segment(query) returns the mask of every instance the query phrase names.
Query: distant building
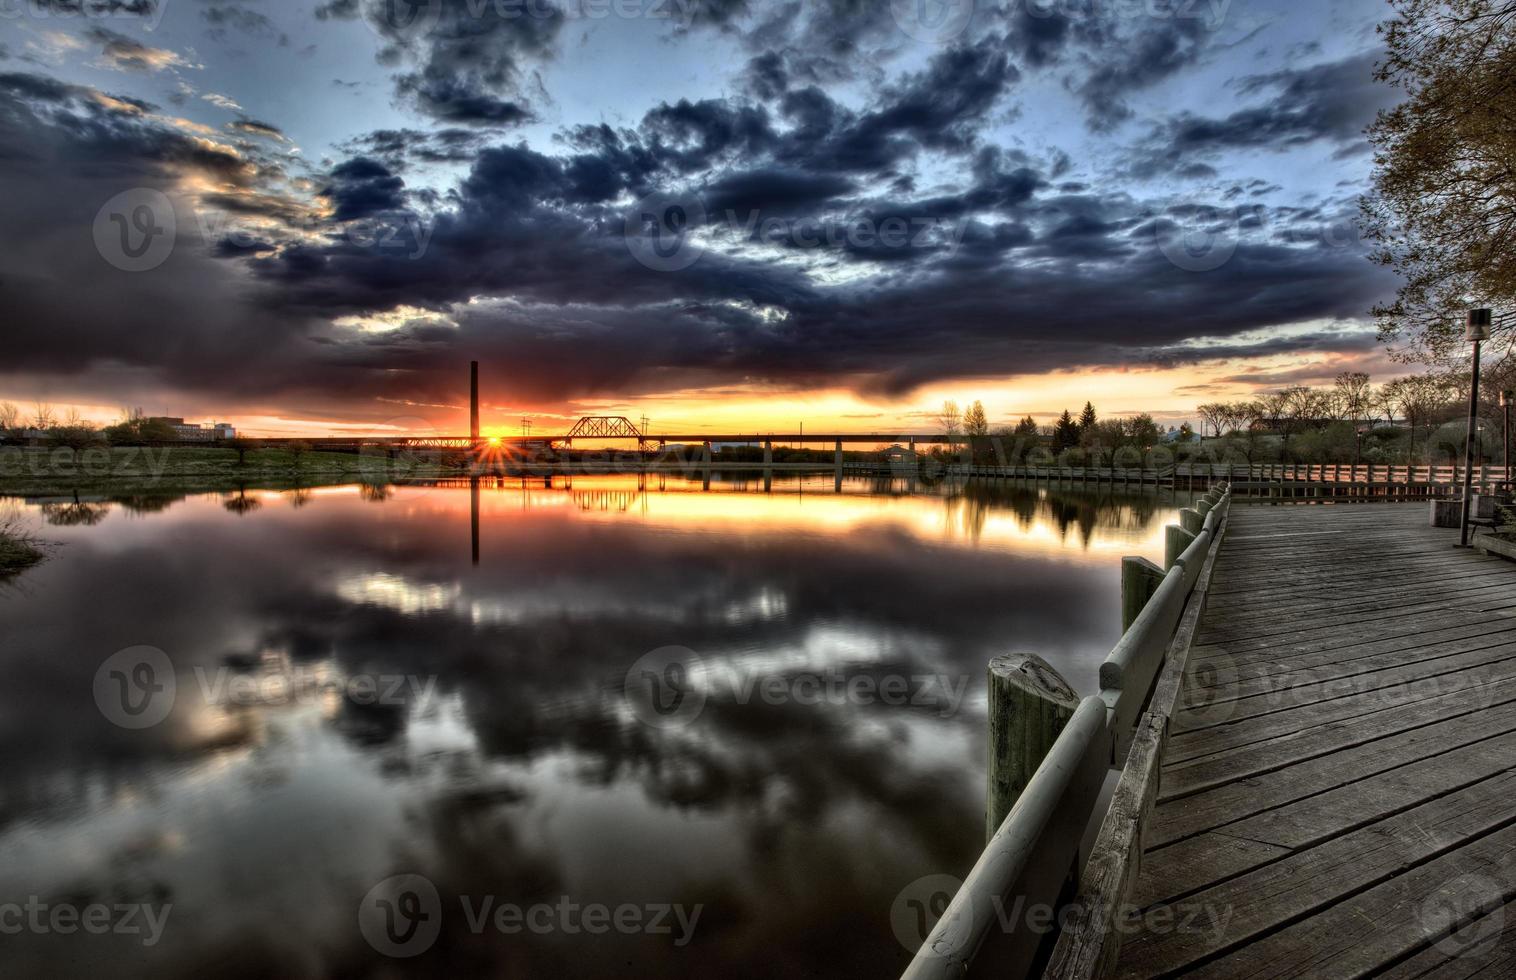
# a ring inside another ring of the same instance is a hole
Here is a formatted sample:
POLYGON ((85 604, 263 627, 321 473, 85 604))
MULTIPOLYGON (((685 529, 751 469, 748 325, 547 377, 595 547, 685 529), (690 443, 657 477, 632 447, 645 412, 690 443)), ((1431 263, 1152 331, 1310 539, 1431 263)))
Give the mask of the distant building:
POLYGON ((165 424, 172 428, 181 441, 195 441, 206 442, 231 439, 236 437, 236 429, 230 423, 216 422, 202 424, 186 423, 182 417, 151 417, 147 421, 165 424))

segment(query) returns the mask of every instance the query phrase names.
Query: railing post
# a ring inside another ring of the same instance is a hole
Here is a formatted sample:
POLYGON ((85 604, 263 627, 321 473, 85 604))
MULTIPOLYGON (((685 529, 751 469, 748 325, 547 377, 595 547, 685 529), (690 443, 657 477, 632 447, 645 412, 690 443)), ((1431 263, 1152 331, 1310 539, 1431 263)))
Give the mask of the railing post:
POLYGON ((1051 665, 1033 653, 1019 653, 992 659, 988 667, 988 752, 986 814, 986 840, 999 828, 1079 705, 1079 696, 1051 665))
POLYGON ((1131 626, 1163 579, 1165 571, 1145 558, 1138 556, 1123 556, 1121 570, 1122 628, 1124 633, 1131 626))
MULTIPOLYGON (((1179 557, 1195 539, 1198 533, 1193 533, 1178 525, 1168 525, 1165 530, 1165 568, 1172 568, 1176 563, 1179 557)), ((1181 510, 1181 518, 1187 512, 1181 510)))

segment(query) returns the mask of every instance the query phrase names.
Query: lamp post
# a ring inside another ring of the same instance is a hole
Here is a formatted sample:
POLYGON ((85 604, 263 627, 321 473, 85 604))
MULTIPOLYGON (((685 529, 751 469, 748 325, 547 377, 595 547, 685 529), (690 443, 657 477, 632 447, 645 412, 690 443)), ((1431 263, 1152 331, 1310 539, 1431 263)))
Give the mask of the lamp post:
POLYGON ((1504 468, 1504 483, 1508 492, 1516 485, 1516 479, 1513 475, 1511 459, 1511 410, 1513 401, 1516 401, 1516 392, 1507 390, 1500 393, 1499 403, 1503 411, 1503 429, 1502 434, 1503 448, 1502 461, 1504 468))
POLYGON ((1481 343, 1490 337, 1491 327, 1491 310, 1486 307, 1468 311, 1466 325, 1466 339, 1472 342, 1473 346, 1470 391, 1463 480, 1463 496, 1460 525, 1460 546, 1466 547, 1468 543, 1472 503, 1472 471, 1476 433, 1481 343))

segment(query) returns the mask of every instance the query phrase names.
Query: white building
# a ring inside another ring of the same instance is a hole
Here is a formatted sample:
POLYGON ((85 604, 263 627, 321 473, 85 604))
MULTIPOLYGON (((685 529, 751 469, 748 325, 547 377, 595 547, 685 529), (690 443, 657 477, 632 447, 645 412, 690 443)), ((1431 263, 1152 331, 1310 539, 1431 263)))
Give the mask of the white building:
POLYGON ((230 423, 216 422, 202 424, 186 423, 182 417, 155 417, 148 420, 165 423, 173 429, 181 441, 200 441, 205 442, 230 439, 235 438, 236 430, 230 423))

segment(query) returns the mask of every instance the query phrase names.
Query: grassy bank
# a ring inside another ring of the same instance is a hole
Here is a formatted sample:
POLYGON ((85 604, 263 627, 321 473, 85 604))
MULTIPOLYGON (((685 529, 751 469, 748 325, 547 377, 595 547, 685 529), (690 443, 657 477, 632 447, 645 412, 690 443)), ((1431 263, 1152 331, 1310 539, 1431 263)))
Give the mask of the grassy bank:
POLYGON ((190 493, 235 491, 241 489, 285 489, 363 482, 381 483, 396 480, 454 475, 457 470, 438 459, 318 452, 292 453, 284 449, 251 449, 241 456, 233 449, 198 446, 146 447, 100 447, 77 451, 65 448, 6 447, 0 450, 0 495, 65 495, 75 493, 190 493))
POLYGON ((14 575, 42 561, 45 556, 17 526, 9 522, 0 521, 0 580, 14 575))

